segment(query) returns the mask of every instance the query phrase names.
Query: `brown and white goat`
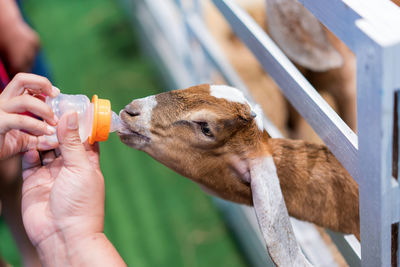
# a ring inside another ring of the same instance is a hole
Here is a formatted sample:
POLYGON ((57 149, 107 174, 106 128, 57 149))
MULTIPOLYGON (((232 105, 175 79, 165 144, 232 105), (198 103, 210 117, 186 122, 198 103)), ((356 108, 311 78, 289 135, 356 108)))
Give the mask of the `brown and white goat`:
POLYGON ((132 101, 120 114, 125 126, 119 132, 122 142, 136 149, 144 151, 160 162, 184 176, 200 184, 218 196, 231 201, 254 206, 270 254, 275 263, 282 266, 298 266, 298 263, 307 264, 296 244, 285 206, 291 216, 340 232, 354 234, 359 237, 358 187, 356 183, 326 147, 301 141, 271 138, 263 128, 260 110, 250 105, 239 90, 228 86, 200 85, 183 90, 176 90, 132 101), (281 196, 282 189, 284 201, 281 196))

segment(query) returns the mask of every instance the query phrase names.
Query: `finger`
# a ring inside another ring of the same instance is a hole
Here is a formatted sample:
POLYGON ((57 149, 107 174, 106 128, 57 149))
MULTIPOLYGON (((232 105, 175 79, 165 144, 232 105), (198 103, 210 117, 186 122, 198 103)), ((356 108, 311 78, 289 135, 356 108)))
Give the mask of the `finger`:
POLYGON ((57 96, 59 93, 59 89, 53 87, 51 83, 47 78, 40 76, 32 74, 24 73, 18 73, 11 81, 0 96, 3 99, 10 99, 14 97, 22 94, 26 90, 33 94, 44 94, 53 97, 57 96))
POLYGON ((58 158, 61 154, 61 152, 59 148, 58 147, 54 149, 56 157, 58 158))
POLYGON ((99 168, 99 144, 100 143, 96 142, 92 145, 91 146, 87 140, 84 144, 85 148, 87 152, 88 158, 91 163, 95 168, 99 168))
POLYGON ((52 135, 56 132, 55 128, 50 126, 46 123, 37 119, 25 115, 13 114, 6 114, 8 115, 3 117, 0 121, 0 128, 3 134, 7 132, 14 129, 27 131, 33 135, 52 135))
POLYGON ((49 164, 55 160, 56 158, 55 152, 54 150, 51 150, 47 151, 39 152, 39 154, 41 157, 41 161, 43 166, 45 166, 49 164))
MULTIPOLYGON (((43 151, 50 150, 54 149, 58 147, 58 142, 57 140, 53 140, 47 136, 40 136, 38 137, 17 131, 15 132, 10 132, 13 133, 18 134, 18 136, 14 136, 14 140, 15 139, 19 140, 16 144, 15 146, 11 146, 14 151, 9 151, 8 150, 9 154, 15 155, 14 154, 26 152, 30 150, 36 150, 43 151)), ((8 134, 5 140, 7 143, 8 139, 8 134)), ((5 152, 7 151, 2 151, 5 152)))
POLYGON ((55 138, 51 138, 54 136, 40 136, 38 137, 34 137, 38 139, 37 143, 36 150, 42 151, 51 150, 58 148, 59 144, 57 139, 55 138))
POLYGON ((3 104, 3 111, 10 113, 22 113, 28 111, 44 119, 45 121, 54 126, 57 124, 57 119, 54 114, 51 108, 44 102, 33 96, 25 94, 25 95, 18 96, 11 99, 3 104))
POLYGON ((35 150, 31 150, 27 152, 23 155, 22 161, 23 177, 24 179, 30 175, 31 173, 30 169, 33 169, 37 167, 40 167, 41 165, 40 159, 39 152, 35 150))
POLYGON ((58 124, 57 131, 57 135, 59 142, 59 148, 63 157, 65 166, 67 167, 80 168, 88 168, 89 164, 87 153, 84 146, 81 142, 79 134, 78 115, 76 112, 68 112, 61 117, 58 124))
POLYGON ((46 100, 46 96, 45 96, 41 94, 36 94, 32 96, 42 101, 43 102, 47 101, 46 100))

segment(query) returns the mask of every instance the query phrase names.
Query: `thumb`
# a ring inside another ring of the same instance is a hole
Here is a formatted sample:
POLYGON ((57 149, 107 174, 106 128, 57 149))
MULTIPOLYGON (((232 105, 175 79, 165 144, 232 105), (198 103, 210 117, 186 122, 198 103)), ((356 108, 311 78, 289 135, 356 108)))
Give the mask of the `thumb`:
POLYGON ((63 157, 65 167, 82 167, 86 168, 89 163, 88 157, 79 135, 79 131, 78 116, 77 112, 68 112, 61 117, 58 124, 57 131, 57 135, 59 142, 59 148, 63 157))

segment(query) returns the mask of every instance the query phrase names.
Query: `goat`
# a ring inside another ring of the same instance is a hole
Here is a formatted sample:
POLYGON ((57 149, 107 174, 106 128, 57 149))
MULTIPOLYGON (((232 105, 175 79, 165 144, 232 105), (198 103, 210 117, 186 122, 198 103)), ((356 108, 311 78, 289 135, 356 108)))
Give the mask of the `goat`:
POLYGON ((259 107, 252 107, 239 90, 226 86, 205 84, 168 92, 132 101, 119 113, 124 125, 119 132, 121 141, 131 147, 145 152, 160 162, 182 175, 200 184, 216 195, 230 201, 254 206, 270 255, 277 265, 291 266, 308 265, 296 244, 287 213, 299 219, 312 222, 320 226, 359 237, 358 185, 325 146, 297 140, 271 138, 263 128, 261 111, 259 107))

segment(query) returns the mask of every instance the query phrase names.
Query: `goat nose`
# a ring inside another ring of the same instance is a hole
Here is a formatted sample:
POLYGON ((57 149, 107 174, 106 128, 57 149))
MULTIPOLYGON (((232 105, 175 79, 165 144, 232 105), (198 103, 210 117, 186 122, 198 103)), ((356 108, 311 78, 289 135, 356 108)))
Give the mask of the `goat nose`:
POLYGON ((138 111, 133 111, 125 109, 124 112, 131 117, 139 116, 140 114, 140 112, 138 111))

